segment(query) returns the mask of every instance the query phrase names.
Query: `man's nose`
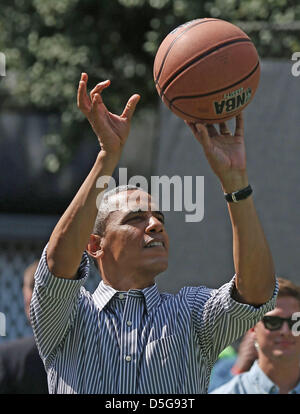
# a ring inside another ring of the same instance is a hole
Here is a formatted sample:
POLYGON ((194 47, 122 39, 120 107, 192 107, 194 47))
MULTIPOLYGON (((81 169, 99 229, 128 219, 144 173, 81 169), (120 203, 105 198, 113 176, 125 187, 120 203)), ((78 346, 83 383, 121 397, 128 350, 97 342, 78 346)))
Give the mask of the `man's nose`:
POLYGON ((280 329, 280 333, 283 335, 289 335, 290 333, 290 329, 287 321, 283 321, 283 323, 280 329))
POLYGON ((163 230, 163 224, 158 218, 154 216, 150 216, 145 230, 147 232, 162 232, 163 230))

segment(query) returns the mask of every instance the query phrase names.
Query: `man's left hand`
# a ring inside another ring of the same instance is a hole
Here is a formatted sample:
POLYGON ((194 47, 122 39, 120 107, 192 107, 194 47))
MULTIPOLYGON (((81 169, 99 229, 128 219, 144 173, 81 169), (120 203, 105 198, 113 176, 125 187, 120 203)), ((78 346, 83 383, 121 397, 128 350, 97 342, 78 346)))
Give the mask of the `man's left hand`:
POLYGON ((248 185, 246 169, 246 154, 244 140, 244 124, 241 112, 236 118, 236 126, 234 135, 232 135, 225 122, 219 124, 220 133, 213 125, 207 124, 206 125, 199 123, 186 122, 191 129, 195 137, 201 144, 204 150, 207 159, 212 169, 219 178, 225 192, 230 192, 238 190, 248 185))

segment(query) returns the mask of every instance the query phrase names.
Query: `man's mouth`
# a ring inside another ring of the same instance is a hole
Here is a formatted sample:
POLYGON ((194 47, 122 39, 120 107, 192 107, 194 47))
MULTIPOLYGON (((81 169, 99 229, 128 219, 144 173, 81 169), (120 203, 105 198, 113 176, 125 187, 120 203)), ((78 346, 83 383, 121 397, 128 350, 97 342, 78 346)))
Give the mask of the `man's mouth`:
POLYGON ((282 340, 284 341, 279 341, 275 342, 276 345, 281 346, 289 346, 294 345, 294 342, 292 341, 285 340, 287 341, 282 340))
POLYGON ((152 241, 148 243, 143 247, 146 248, 160 247, 164 247, 164 243, 161 241, 152 241))

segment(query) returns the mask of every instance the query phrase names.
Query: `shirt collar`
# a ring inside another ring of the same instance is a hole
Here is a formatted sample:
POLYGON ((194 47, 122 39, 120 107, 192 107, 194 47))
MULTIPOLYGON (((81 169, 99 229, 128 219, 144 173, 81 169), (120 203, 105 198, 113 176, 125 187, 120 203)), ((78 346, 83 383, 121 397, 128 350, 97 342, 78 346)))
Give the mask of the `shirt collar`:
POLYGON ((256 360, 253 365, 249 373, 256 386, 257 386, 260 393, 271 394, 275 394, 279 392, 278 388, 271 380, 262 370, 259 366, 258 361, 259 360, 256 360))
POLYGON ((149 314, 152 310, 154 308, 158 306, 161 301, 161 297, 160 295, 156 284, 153 284, 152 286, 145 288, 142 291, 144 295, 146 304, 147 313, 149 314))
POLYGON ((100 311, 101 311, 112 298, 117 292, 117 290, 106 284, 105 285, 102 279, 97 288, 94 292, 92 296, 96 304, 100 311))
POLYGON ((288 393, 291 394, 300 394, 300 381, 299 381, 295 388, 294 388, 288 393))
POLYGON ((158 306, 161 300, 159 292, 156 284, 148 287, 141 290, 130 290, 127 292, 121 292, 115 289, 101 281, 92 296, 96 304, 100 311, 104 308, 115 295, 120 295, 120 293, 127 294, 132 294, 137 295, 135 294, 143 295, 145 300, 146 308, 148 315, 154 307, 158 306))
POLYGON ((296 386, 295 388, 290 391, 289 392, 289 393, 294 394, 294 393, 296 394, 300 394, 300 381, 296 386))
MULTIPOLYGON (((276 394, 280 391, 279 390, 278 386, 272 382, 270 378, 263 372, 259 366, 258 361, 256 360, 253 365, 249 373, 254 381, 255 383, 262 392, 268 394, 276 394)), ((300 392, 300 381, 293 389, 288 392, 290 393, 294 393, 299 394, 300 392)))

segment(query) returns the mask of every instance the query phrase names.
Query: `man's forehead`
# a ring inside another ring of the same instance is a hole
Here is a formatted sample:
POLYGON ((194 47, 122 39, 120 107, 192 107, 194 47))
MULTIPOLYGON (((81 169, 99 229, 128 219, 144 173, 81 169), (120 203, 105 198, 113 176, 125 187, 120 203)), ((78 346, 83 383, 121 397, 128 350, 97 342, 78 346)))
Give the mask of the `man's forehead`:
POLYGON ((158 209, 157 205, 151 195, 141 190, 129 190, 123 191, 112 195, 109 199, 110 211, 121 211, 125 212, 130 211, 148 211, 150 210, 155 211, 158 209))
POLYGON ((272 310, 267 313, 266 312, 266 316, 274 316, 278 314, 284 313, 291 314, 296 311, 300 311, 300 303, 295 297, 291 296, 280 296, 279 298, 278 296, 276 303, 276 307, 272 310))

